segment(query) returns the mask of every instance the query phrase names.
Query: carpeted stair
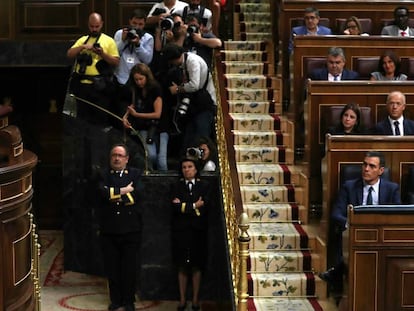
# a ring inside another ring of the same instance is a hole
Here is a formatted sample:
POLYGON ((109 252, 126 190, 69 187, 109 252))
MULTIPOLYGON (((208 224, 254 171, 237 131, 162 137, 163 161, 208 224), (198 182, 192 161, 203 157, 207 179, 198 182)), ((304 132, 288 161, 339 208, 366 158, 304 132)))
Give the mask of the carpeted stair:
POLYGON ((323 266, 322 259, 313 251, 320 246, 317 238, 307 231, 308 215, 308 180, 299 167, 294 165, 294 124, 282 114, 281 103, 281 82, 272 71, 273 65, 269 61, 273 57, 268 52, 272 50, 271 41, 270 4, 270 0, 237 0, 235 7, 235 41, 226 41, 221 56, 226 88, 227 100, 233 130, 235 158, 244 210, 249 215, 250 257, 248 262, 249 310, 291 310, 300 311, 323 310, 318 301, 318 297, 326 298, 326 285, 312 273, 323 266))

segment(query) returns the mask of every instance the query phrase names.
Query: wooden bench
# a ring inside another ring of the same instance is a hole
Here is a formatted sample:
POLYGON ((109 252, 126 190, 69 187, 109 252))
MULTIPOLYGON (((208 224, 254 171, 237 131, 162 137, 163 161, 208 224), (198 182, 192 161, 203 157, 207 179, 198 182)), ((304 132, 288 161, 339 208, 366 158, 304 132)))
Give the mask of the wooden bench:
MULTIPOLYGON (((392 136, 335 136, 327 135, 326 144, 326 155, 322 163, 323 185, 323 205, 321 225, 321 236, 326 240, 329 234, 328 230, 330 221, 331 208, 336 199, 340 185, 339 179, 342 166, 352 164, 362 164, 365 153, 370 150, 374 150, 382 152, 385 156, 386 166, 389 170, 390 179, 400 185, 400 189, 407 189, 405 184, 410 169, 414 163, 414 136, 404 136, 400 137, 392 136)), ((400 195, 404 198, 404 192, 400 195)))
POLYGON ((407 106, 405 112, 405 116, 414 120, 414 81, 395 82, 373 81, 343 81, 339 82, 317 81, 310 81, 308 85, 304 116, 305 122, 305 132, 304 159, 307 169, 307 174, 310 179, 310 202, 321 202, 321 168, 320 164, 323 153, 323 149, 325 142, 325 135, 327 127, 326 121, 331 106, 342 106, 352 102, 359 104, 362 107, 369 107, 371 111, 371 118, 370 123, 375 124, 386 116, 386 97, 391 91, 398 90, 404 93, 407 98, 407 106))
POLYGON ((393 19, 393 12, 396 7, 402 5, 407 6, 412 13, 414 10, 414 3, 405 1, 389 1, 383 0, 375 1, 371 0, 343 1, 339 0, 327 1, 309 1, 287 0, 276 1, 278 8, 272 11, 274 15, 274 20, 278 20, 275 42, 281 42, 282 62, 283 69, 284 89, 285 98, 289 99, 289 60, 288 43, 290 39, 291 31, 291 24, 292 20, 296 20, 303 17, 305 8, 310 7, 314 7, 318 9, 321 17, 330 21, 329 27, 336 33, 336 19, 346 19, 353 15, 359 18, 369 18, 372 20, 371 35, 380 35, 383 25, 385 20, 393 19))

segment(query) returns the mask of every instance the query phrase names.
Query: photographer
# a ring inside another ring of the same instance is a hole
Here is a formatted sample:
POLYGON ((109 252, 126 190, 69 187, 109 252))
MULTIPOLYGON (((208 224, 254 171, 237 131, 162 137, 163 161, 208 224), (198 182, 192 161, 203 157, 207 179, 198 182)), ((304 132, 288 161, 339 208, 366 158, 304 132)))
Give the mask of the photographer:
POLYGON ((144 30, 146 19, 146 15, 142 10, 136 9, 133 12, 129 20, 129 26, 119 30, 115 33, 114 38, 117 45, 120 56, 120 63, 115 73, 118 83, 125 85, 128 79, 131 68, 138 63, 143 63, 148 65, 152 62, 154 47, 154 38, 150 34, 145 32, 144 30))
POLYGON ((207 31, 207 28, 204 21, 197 15, 188 14, 185 21, 187 31, 187 35, 183 43, 183 47, 188 51, 197 54, 205 60, 210 70, 211 68, 213 53, 213 49, 222 47, 222 41, 214 35, 211 31, 207 31))
MULTIPOLYGON (((74 72, 72 78, 71 92, 81 98, 88 100, 101 106, 108 110, 111 101, 112 91, 112 69, 119 64, 119 54, 114 40, 109 36, 101 32, 103 25, 102 17, 97 13, 90 14, 88 22, 89 34, 83 36, 77 40, 67 52, 68 58, 77 60, 74 72)), ((103 125, 106 121, 106 116, 94 108, 83 103, 78 103, 77 108, 77 117, 91 123, 103 125)))
POLYGON ((188 15, 195 15, 199 17, 199 18, 205 26, 205 31, 208 32, 212 30, 212 11, 204 6, 200 5, 201 1, 202 0, 189 0, 189 6, 188 6, 184 8, 182 16, 184 20, 186 20, 188 15))
POLYGON ((216 107, 216 97, 215 90, 212 78, 206 63, 200 56, 192 53, 186 53, 183 48, 175 44, 169 44, 164 47, 162 53, 169 64, 178 68, 181 72, 181 81, 172 81, 169 87, 170 94, 177 96, 178 105, 176 111, 176 116, 185 119, 182 146, 183 150, 196 144, 199 138, 203 136, 210 137, 212 133, 213 129, 216 107))
POLYGON ((160 20, 172 14, 178 14, 182 16, 184 8, 189 5, 186 2, 178 0, 164 0, 160 2, 155 4, 154 4, 149 13, 147 17, 147 25, 154 27, 159 24, 160 20))
POLYGON ((186 158, 193 159, 197 161, 199 165, 198 165, 201 169, 201 171, 208 172, 212 172, 216 171, 217 151, 216 145, 210 138, 206 137, 201 137, 199 141, 198 147, 191 147, 186 150, 186 158))
POLYGON ((130 101, 131 105, 127 107, 127 110, 123 117, 123 123, 126 128, 133 128, 139 131, 141 136, 145 139, 148 152, 149 159, 153 169, 156 168, 163 171, 167 170, 167 153, 169 136, 167 131, 168 125, 168 121, 163 113, 163 103, 161 95, 161 89, 158 83, 154 78, 150 69, 146 64, 137 64, 131 69, 130 78, 130 101), (129 121, 127 117, 132 116, 133 120, 129 121))

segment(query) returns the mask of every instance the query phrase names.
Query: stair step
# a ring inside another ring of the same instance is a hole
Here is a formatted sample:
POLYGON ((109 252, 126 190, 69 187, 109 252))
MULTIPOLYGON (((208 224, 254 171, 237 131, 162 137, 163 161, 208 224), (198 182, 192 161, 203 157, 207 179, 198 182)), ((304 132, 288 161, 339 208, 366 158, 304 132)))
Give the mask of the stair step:
POLYGON ((270 89, 251 89, 231 88, 227 88, 226 90, 228 94, 228 99, 231 100, 235 100, 256 101, 267 101, 272 99, 272 92, 270 92, 270 89))
POLYGON ((297 186, 295 187, 291 185, 276 186, 272 185, 241 185, 240 187, 243 203, 255 203, 259 202, 266 203, 301 203, 305 201, 305 195, 303 187, 297 186))
POLYGON ((271 30, 272 26, 270 20, 266 21, 259 21, 261 22, 255 21, 245 21, 241 22, 240 26, 240 30, 241 32, 254 33, 271 33, 272 29, 271 30))
POLYGON ((275 129, 274 121, 275 121, 274 117, 268 114, 260 114, 238 113, 229 113, 230 116, 233 121, 233 130, 258 131, 271 131, 275 129))
POLYGON ((263 223, 274 222, 287 222, 298 221, 298 205, 289 203, 247 203, 243 205, 243 209, 247 214, 251 222, 259 222, 263 223))
POLYGON ((243 162, 252 164, 255 163, 292 163, 294 154, 292 149, 287 149, 283 146, 275 147, 267 146, 269 147, 261 146, 249 146, 237 145, 234 146, 235 152, 235 158, 236 162, 243 162))
POLYGON ((282 165, 278 164, 253 164, 237 163, 237 168, 239 180, 239 183, 245 185, 261 184, 262 185, 273 185, 296 184, 300 184, 300 170, 293 166, 282 165))
POLYGON ((267 41, 271 41, 272 39, 272 33, 270 32, 258 32, 260 33, 252 32, 243 32, 241 33, 240 34, 240 38, 243 40, 256 40, 267 41))
POLYGON ((271 87, 271 80, 267 76, 261 75, 234 74, 225 74, 227 88, 236 89, 241 88, 246 89, 244 88, 255 89, 265 89, 271 87))
POLYGON ((239 7, 239 12, 247 13, 264 12, 270 12, 270 5, 267 1, 267 3, 240 3, 237 5, 235 6, 239 7))
POLYGON ((266 52, 253 50, 252 51, 240 50, 225 50, 221 51, 221 53, 223 61, 236 61, 253 62, 266 61, 266 52))
POLYGON ((299 296, 297 297, 315 296, 315 289, 311 281, 313 281, 314 277, 312 273, 304 273, 295 272, 291 273, 250 273, 249 285, 249 291, 252 296, 287 296, 292 297, 299 296))
POLYGON ((243 205, 243 210, 247 213, 250 222, 254 223, 255 222, 265 223, 274 222, 286 222, 299 221, 301 212, 306 211, 304 206, 297 205, 296 203, 247 203, 243 205))
MULTIPOLYGON (((249 132, 246 130, 241 131, 235 130, 237 131, 233 131, 235 145, 245 145, 268 146, 283 146, 287 149, 293 150, 293 137, 290 133, 286 132, 286 133, 279 130, 269 131, 255 131, 249 132)), ((285 159, 284 163, 294 163, 285 159)))
POLYGON ((243 22, 271 22, 271 16, 270 12, 258 12, 254 13, 250 13, 248 14, 240 13, 239 18, 240 21, 243 22))
POLYGON ((289 223, 250 223, 249 232, 250 237, 249 248, 257 250, 280 250, 293 249, 297 250, 303 248, 307 248, 307 237, 304 232, 300 233, 296 228, 299 228, 295 224, 289 223))
POLYGON ((264 114, 268 113, 275 108, 271 106, 275 104, 270 101, 228 101, 229 108, 229 112, 232 113, 259 113, 264 114))
POLYGON ((224 66, 224 70, 226 74, 250 74, 252 75, 263 74, 267 73, 268 69, 268 63, 259 62, 231 61, 224 61, 226 62, 222 62, 224 66))
MULTIPOLYGON (((319 304, 316 298, 306 298, 284 297, 253 297, 248 299, 248 310, 255 311, 315 311, 315 310, 319 311, 323 310, 319 304)), ((336 310, 336 306, 335 308, 331 310, 336 310)))
POLYGON ((311 271, 310 261, 311 263, 311 255, 308 250, 302 251, 297 250, 281 251, 271 251, 267 250, 265 251, 250 251, 248 270, 252 272, 260 273, 269 272, 277 273, 284 272, 292 272, 311 271))
POLYGON ((250 52, 254 50, 259 51, 264 51, 266 46, 266 44, 261 41, 243 41, 231 40, 229 41, 224 41, 224 50, 221 52, 232 51, 242 51, 242 50, 250 52))

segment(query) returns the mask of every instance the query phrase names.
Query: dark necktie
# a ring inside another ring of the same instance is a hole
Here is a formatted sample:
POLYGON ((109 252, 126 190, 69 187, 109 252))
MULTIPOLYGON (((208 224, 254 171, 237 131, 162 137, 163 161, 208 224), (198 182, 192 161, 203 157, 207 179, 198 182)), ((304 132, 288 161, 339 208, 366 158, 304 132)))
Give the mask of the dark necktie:
POLYGON ((372 194, 373 188, 371 185, 368 190, 367 200, 366 201, 366 205, 372 205, 373 203, 372 194))
POLYGON ((192 190, 193 184, 190 180, 187 184, 188 189, 191 194, 192 190))
POLYGON ((334 77, 334 81, 339 81, 339 75, 335 75, 334 77))
POLYGON ((399 136, 401 135, 399 127, 399 123, 398 121, 394 121, 395 131, 395 136, 399 136))

